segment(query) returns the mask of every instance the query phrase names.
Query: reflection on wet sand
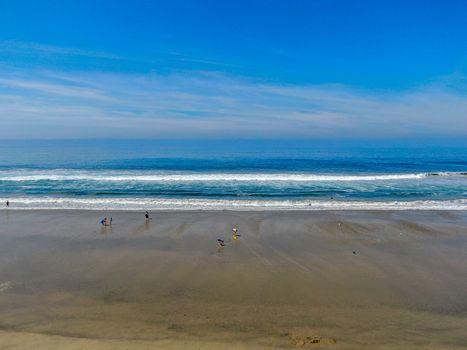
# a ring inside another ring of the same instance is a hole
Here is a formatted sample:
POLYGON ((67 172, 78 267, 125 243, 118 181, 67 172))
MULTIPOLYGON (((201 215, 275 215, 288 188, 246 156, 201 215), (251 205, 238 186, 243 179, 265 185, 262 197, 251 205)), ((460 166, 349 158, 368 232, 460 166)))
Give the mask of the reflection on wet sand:
POLYGON ((113 226, 99 226, 99 213, 83 211, 9 211, 0 213, 0 348, 68 349, 89 348, 97 349, 196 348, 267 348, 404 349, 462 349, 467 345, 467 278, 467 231, 467 214, 462 212, 165 212, 154 213, 152 221, 145 221, 140 213, 112 212, 113 226))

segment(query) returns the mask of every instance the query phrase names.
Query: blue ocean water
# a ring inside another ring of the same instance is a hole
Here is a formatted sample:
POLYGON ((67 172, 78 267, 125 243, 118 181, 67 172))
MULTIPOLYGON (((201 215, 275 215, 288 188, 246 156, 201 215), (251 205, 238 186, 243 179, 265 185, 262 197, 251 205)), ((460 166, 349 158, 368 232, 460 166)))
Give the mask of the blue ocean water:
POLYGON ((467 145, 460 142, 456 144, 396 143, 382 142, 378 143, 287 141, 251 141, 226 139, 213 141, 83 140, 59 141, 3 141, 0 145, 0 201, 10 200, 11 207, 22 208, 152 209, 372 209, 467 209, 467 145))

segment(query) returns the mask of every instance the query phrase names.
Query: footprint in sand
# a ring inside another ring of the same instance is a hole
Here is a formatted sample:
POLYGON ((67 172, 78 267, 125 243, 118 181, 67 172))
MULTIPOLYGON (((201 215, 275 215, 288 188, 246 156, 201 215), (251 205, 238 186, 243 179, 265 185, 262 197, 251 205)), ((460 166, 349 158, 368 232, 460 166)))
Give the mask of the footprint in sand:
POLYGON ((291 345, 295 347, 301 348, 305 348, 310 347, 316 345, 331 345, 336 344, 336 340, 332 338, 328 338, 317 336, 304 336, 297 335, 293 336, 289 336, 289 340, 291 345))
POLYGON ((11 288, 12 285, 11 282, 7 281, 8 282, 0 283, 0 293, 3 292, 4 292, 11 288))

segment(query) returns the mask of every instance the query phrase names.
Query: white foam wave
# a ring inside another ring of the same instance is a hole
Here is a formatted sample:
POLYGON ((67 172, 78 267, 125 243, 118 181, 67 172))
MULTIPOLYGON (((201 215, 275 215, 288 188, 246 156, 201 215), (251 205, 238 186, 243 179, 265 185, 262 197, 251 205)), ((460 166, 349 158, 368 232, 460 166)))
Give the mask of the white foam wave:
MULTIPOLYGON (((312 201, 300 200, 226 200, 200 199, 176 199, 124 198, 65 198, 43 197, 21 197, 19 198, 10 198, 10 209, 75 209, 98 210, 467 210, 467 199, 443 200, 392 201, 326 201, 316 200, 312 201)), ((6 202, 5 197, 0 202, 6 202)))
POLYGON ((0 172, 0 181, 41 181, 45 180, 52 181, 88 181, 111 182, 325 182, 336 181, 340 182, 357 181, 377 181, 421 179, 429 175, 425 173, 403 174, 354 175, 337 175, 294 173, 189 173, 153 174, 141 172, 139 173, 122 173, 76 172, 46 171, 48 172, 14 173, 0 172))

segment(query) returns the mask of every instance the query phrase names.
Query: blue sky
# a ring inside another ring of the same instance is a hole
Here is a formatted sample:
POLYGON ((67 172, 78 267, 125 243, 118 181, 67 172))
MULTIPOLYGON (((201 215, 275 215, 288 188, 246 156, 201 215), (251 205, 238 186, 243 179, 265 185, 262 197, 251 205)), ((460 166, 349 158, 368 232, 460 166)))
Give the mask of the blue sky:
POLYGON ((463 1, 179 1, 18 1, 0 1, 0 138, 56 138, 111 137, 177 138, 184 137, 218 138, 227 134, 251 138, 395 138, 428 137, 461 138, 467 136, 467 3, 463 1))

